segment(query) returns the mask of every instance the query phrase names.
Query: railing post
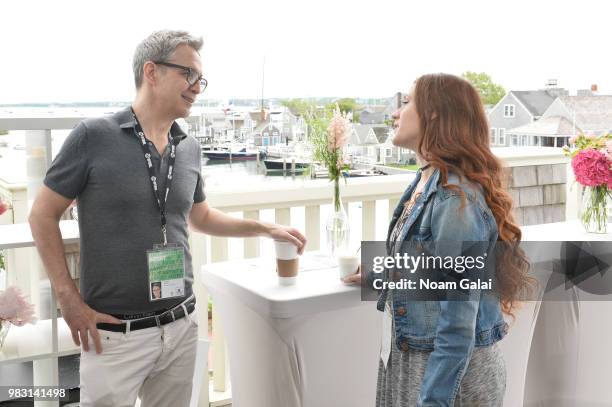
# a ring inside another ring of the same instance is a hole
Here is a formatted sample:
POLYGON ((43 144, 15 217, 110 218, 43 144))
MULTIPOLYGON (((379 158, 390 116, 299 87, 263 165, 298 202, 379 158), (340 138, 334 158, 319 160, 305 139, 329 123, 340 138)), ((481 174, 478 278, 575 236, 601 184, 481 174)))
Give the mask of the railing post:
POLYGON ((289 226, 291 221, 290 216, 290 208, 277 208, 275 211, 275 222, 282 225, 289 226))
MULTIPOLYGON (((259 238, 245 238, 244 241, 244 258, 254 258, 259 256, 260 252, 260 242, 259 238)), ((259 210, 254 210, 252 211, 244 211, 244 219, 259 220, 259 210)))
POLYGON ((209 295, 206 288, 200 279, 200 274, 202 267, 206 262, 207 256, 206 250, 207 240, 206 235, 196 232, 192 232, 190 236, 190 245, 192 256, 192 262, 194 277, 194 281, 192 286, 198 302, 198 343, 196 359, 196 370, 194 373, 194 385, 190 407, 209 407, 209 381, 208 350, 209 346, 208 335, 208 305, 209 295))
MULTIPOLYGON (((26 130, 26 136, 27 199, 29 212, 30 204, 35 198, 42 186, 47 169, 51 163, 51 130, 26 130)), ((49 304, 41 304, 40 287, 41 277, 46 274, 34 248, 29 248, 30 260, 28 265, 29 275, 29 288, 30 298, 37 308, 39 316, 49 315, 52 321, 52 340, 53 352, 57 352, 57 310, 53 295, 49 304)), ((52 357, 47 359, 33 361, 33 375, 34 385, 41 386, 55 386, 59 385, 58 368, 58 357, 52 357)), ((59 406, 59 402, 49 402, 37 401, 33 404, 37 407, 59 406)))
POLYGON ((375 234, 376 228, 376 201, 364 201, 362 204, 362 241, 372 241, 376 238, 375 234))
POLYGON ((320 249, 320 205, 315 205, 311 206, 305 206, 305 231, 308 241, 307 245, 306 250, 311 251, 316 251, 320 249))
MULTIPOLYGON (((213 390, 220 392, 224 392, 229 381, 229 365, 227 355, 227 346, 224 333, 220 322, 219 313, 213 304, 212 321, 213 341, 212 345, 213 349, 212 361, 213 365, 213 390)), ((212 262, 218 262, 227 260, 228 256, 228 242, 227 238, 212 237, 211 242, 211 258, 212 262)))

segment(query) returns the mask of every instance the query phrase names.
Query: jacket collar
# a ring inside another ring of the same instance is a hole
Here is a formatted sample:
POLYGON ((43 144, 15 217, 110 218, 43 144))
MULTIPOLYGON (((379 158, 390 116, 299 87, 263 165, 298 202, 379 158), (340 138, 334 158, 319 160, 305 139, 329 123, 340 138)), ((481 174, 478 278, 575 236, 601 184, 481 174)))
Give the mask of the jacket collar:
MULTIPOLYGON (((402 241, 405 237, 407 232, 421 213, 427 201, 438 189, 438 183, 440 176, 440 172, 438 168, 435 168, 431 176, 427 182, 421 195, 416 200, 409 216, 404 225, 398 241, 402 241)), ((422 176, 422 172, 419 168, 416 177, 404 193, 399 202, 393 214, 393 216, 389 226, 387 237, 387 250, 392 250, 393 248, 389 246, 390 242, 389 241, 391 234, 396 224, 404 209, 404 205, 412 196, 416 187, 422 176)))

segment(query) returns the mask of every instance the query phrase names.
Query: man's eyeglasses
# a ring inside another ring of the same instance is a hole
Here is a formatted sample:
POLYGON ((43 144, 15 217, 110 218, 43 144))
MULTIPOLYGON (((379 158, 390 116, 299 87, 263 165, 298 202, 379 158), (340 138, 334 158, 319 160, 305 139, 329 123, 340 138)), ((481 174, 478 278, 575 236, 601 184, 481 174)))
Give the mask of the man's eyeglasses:
POLYGON ((190 87, 194 85, 199 82, 200 86, 200 93, 206 89, 207 85, 207 80, 203 76, 193 69, 189 67, 184 66, 163 61, 152 61, 156 64, 183 70, 186 75, 186 79, 190 87))

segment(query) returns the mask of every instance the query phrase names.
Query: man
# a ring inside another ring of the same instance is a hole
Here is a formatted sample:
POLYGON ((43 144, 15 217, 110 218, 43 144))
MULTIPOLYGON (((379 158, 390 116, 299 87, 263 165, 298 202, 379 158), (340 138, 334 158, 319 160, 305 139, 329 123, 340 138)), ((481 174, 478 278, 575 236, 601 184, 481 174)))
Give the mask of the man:
POLYGON ((143 406, 187 406, 190 400, 197 336, 192 290, 193 274, 188 239, 187 223, 196 231, 214 235, 239 237, 262 236, 293 243, 303 252, 306 240, 298 230, 282 226, 232 218, 210 207, 205 200, 201 170, 201 153, 197 140, 186 135, 173 120, 187 116, 197 96, 206 86, 199 52, 203 41, 181 31, 160 31, 152 34, 136 48, 133 65, 137 93, 132 106, 110 117, 85 120, 73 130, 49 169, 42 188, 32 207, 30 223, 35 242, 56 294, 65 320, 70 328, 74 342, 81 347, 81 406, 132 406, 139 394, 143 406), (61 215, 77 197, 81 243, 81 293, 77 290, 68 273, 58 224, 61 215), (152 285, 160 281, 159 299, 153 298, 152 285), (90 350, 91 340, 95 348, 90 350))

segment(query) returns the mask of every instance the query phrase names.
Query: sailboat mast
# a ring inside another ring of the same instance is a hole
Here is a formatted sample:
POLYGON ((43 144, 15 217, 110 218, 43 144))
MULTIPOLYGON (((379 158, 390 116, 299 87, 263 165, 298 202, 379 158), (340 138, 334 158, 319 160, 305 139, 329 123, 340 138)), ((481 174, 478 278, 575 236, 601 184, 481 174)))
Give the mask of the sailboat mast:
POLYGON ((264 92, 265 72, 265 55, 263 56, 262 69, 262 73, 261 92, 261 113, 262 119, 263 121, 264 111, 264 92))

